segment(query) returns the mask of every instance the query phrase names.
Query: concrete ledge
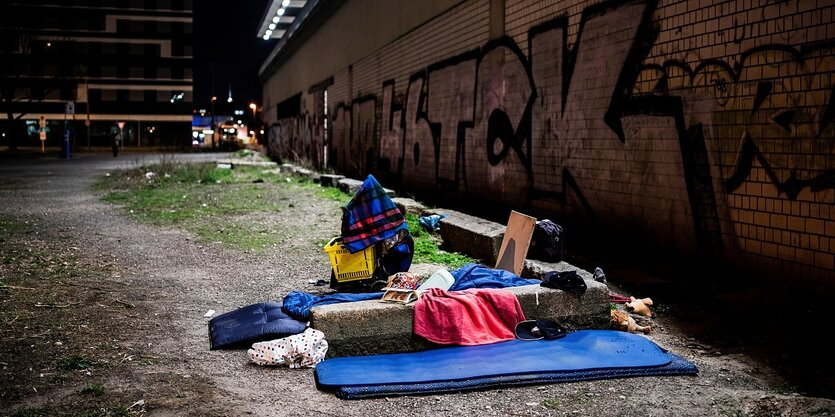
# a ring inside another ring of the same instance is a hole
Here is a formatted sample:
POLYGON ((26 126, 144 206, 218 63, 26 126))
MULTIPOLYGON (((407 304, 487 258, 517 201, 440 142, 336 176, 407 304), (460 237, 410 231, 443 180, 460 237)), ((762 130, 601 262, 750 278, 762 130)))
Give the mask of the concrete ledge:
POLYGON ((411 213, 420 216, 425 210, 425 206, 411 198, 397 197, 392 199, 395 204, 399 208, 404 217, 407 213, 411 213))
MULTIPOLYGON (((414 303, 407 305, 391 304, 373 300, 357 302, 327 305, 313 308, 311 312, 311 327, 323 332, 329 344, 328 357, 401 352, 423 350, 437 346, 413 334, 414 303)), ((527 319, 553 319, 565 323, 574 328, 604 327, 608 325, 609 317, 608 288, 603 284, 586 280, 588 289, 581 297, 562 291, 536 285, 509 288, 504 289, 516 294, 527 319)))
POLYGON ((338 185, 338 181, 346 177, 342 175, 328 174, 320 174, 320 183, 322 186, 337 187, 338 185))
MULTIPOLYGON (((337 181, 337 185, 339 189, 348 194, 353 195, 358 191, 361 186, 363 182, 358 180, 348 178, 344 178, 337 181)), ((395 191, 387 188, 382 189, 391 197, 395 197, 396 195, 395 191)))
POLYGON ((537 260, 526 259, 524 263, 522 272, 520 276, 525 278, 542 279, 547 272, 555 271, 560 272, 575 270, 588 284, 590 281, 596 283, 593 278, 593 274, 585 270, 579 268, 566 262, 551 263, 537 260))
POLYGON ((435 209, 434 212, 448 214, 446 218, 440 220, 440 234, 444 244, 444 250, 463 253, 480 260, 486 265, 490 266, 495 265, 502 241, 506 226, 456 211, 440 209, 435 209))
POLYGON ((297 167, 296 165, 288 163, 285 163, 277 167, 279 170, 284 173, 292 173, 297 167))
POLYGON ((256 167, 275 168, 279 166, 276 162, 266 161, 260 161, 241 159, 224 159, 222 160, 218 160, 216 164, 230 164, 233 168, 236 166, 251 166, 256 167))

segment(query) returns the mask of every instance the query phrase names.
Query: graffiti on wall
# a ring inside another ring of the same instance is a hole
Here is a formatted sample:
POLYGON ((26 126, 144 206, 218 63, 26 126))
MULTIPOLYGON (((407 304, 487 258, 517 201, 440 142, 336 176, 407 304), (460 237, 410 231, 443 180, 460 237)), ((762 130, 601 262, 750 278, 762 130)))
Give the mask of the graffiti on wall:
MULTIPOLYGON (((752 169, 762 169, 779 199, 816 199, 809 195, 835 188, 835 162, 832 137, 835 114, 835 89, 831 81, 835 66, 832 41, 797 47, 789 45, 759 45, 732 58, 689 61, 670 59, 659 63, 652 53, 660 29, 653 19, 656 1, 608 2, 584 9, 574 44, 568 47, 568 17, 561 17, 530 28, 525 50, 509 37, 492 41, 482 47, 433 64, 414 73, 404 87, 386 79, 379 93, 336 105, 331 115, 334 130, 329 142, 332 165, 348 175, 379 171, 397 178, 404 187, 470 196, 521 206, 538 207, 615 224, 623 222, 641 227, 659 240, 685 250, 698 249, 720 255, 726 242, 722 236, 738 232, 727 215, 727 197, 751 181, 752 169)), ((735 46, 745 37, 745 26, 733 30, 735 46)))
POLYGON ((679 95, 697 89, 713 96, 722 118, 735 123, 718 123, 718 165, 722 171, 725 191, 729 193, 739 189, 748 178, 755 161, 764 169, 769 180, 785 198, 795 200, 803 189, 815 191, 834 187, 835 163, 822 156, 834 154, 835 144, 832 140, 832 123, 835 118, 835 87, 828 81, 835 66, 835 42, 826 42, 811 45, 799 50, 791 46, 776 44, 763 45, 744 52, 733 64, 717 59, 704 60, 693 69, 685 62, 670 60, 661 65, 646 65, 642 71, 655 80, 653 93, 679 95))

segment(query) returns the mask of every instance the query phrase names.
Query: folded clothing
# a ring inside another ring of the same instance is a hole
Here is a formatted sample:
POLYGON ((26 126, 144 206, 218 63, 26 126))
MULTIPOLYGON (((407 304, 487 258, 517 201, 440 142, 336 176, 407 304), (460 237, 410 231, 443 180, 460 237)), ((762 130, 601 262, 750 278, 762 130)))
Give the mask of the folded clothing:
POLYGON ((255 342, 283 337, 303 332, 306 327, 306 323, 295 319, 286 314, 282 309, 282 302, 269 301, 242 307, 215 317, 208 322, 210 349, 234 348, 249 345, 255 342))
POLYGON ((432 288, 415 303, 414 322, 414 333, 434 343, 449 345, 480 345, 515 339, 514 329, 517 323, 525 320, 524 313, 515 295, 508 291, 497 289, 472 289, 461 291, 449 292, 436 288, 432 288))

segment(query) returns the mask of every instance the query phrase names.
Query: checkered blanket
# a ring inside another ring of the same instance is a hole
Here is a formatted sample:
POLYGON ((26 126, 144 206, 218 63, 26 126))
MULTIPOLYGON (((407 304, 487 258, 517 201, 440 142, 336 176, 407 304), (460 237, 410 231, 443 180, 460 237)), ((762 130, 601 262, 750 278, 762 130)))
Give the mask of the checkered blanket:
POLYGON ((344 245, 350 253, 356 253, 376 243, 393 237, 401 230, 409 230, 400 211, 382 187, 372 175, 368 175, 360 188, 351 200, 343 208, 343 212, 341 232, 344 245))

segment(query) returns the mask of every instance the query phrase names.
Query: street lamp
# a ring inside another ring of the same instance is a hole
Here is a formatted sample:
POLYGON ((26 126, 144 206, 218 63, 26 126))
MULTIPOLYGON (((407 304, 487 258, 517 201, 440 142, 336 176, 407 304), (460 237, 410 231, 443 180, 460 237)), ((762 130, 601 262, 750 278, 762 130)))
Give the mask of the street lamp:
POLYGON ((257 141, 257 138, 254 131, 256 123, 256 115, 257 105, 253 102, 249 104, 249 107, 252 111, 253 117, 252 122, 252 126, 251 135, 253 139, 253 140, 257 141))
MULTIPOLYGON (((217 97, 212 95, 211 100, 212 115, 211 122, 211 130, 214 131, 215 129, 215 102, 217 101, 217 97)), ((215 136, 213 132, 212 139, 212 148, 216 148, 216 145, 215 136)))

